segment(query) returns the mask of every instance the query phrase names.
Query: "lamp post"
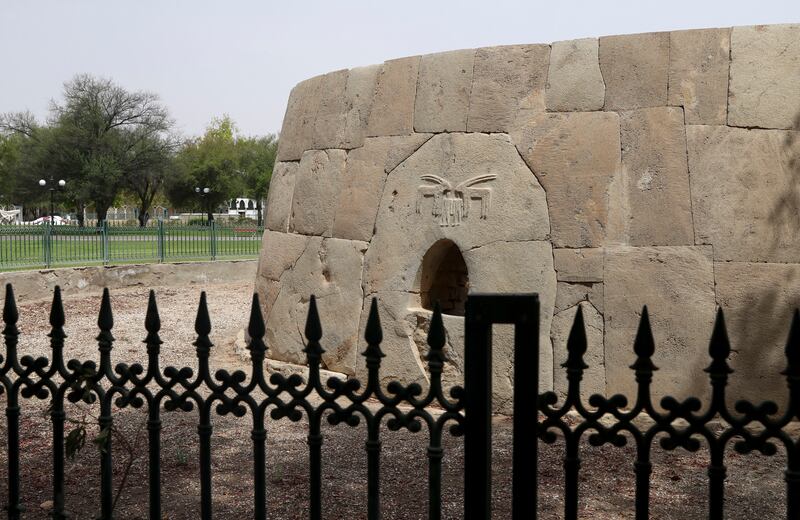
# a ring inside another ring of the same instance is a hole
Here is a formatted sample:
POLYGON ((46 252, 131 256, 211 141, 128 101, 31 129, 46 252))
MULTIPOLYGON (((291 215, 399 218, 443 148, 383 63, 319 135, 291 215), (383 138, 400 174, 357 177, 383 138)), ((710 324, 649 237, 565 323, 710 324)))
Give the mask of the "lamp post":
MULTIPOLYGON (((210 192, 210 188, 206 187, 202 188, 198 187, 195 187, 195 192, 201 198, 201 202, 210 192)), ((206 204, 201 203, 201 207, 205 210, 206 206, 206 204)), ((208 211, 204 211, 205 214, 208 211)))
MULTIPOLYGON (((48 188, 50 193, 50 211, 49 218, 51 225, 54 224, 54 194, 56 190, 56 184, 59 189, 63 189, 66 184, 65 180, 61 179, 56 182, 53 176, 51 176, 50 181, 50 187, 48 188)), ((41 187, 45 187, 49 184, 45 179, 41 179, 37 182, 41 187)))

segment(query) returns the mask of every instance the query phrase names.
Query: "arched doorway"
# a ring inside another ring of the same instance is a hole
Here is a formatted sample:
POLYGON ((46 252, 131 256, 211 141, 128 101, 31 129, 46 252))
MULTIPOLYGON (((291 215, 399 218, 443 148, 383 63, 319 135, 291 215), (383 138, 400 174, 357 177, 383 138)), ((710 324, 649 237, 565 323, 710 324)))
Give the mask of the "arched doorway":
POLYGON ((456 244, 450 240, 445 239, 437 241, 423 256, 418 283, 420 303, 424 309, 432 310, 438 300, 443 314, 460 316, 464 315, 466 299, 469 289, 469 279, 467 267, 460 250, 456 244))

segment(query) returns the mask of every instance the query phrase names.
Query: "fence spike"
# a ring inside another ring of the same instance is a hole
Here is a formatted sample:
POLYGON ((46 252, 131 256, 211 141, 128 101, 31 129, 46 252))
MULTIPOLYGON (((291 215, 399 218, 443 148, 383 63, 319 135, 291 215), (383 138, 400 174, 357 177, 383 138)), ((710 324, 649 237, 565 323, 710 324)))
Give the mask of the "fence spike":
POLYGON ((3 315, 3 320, 6 325, 6 330, 9 330, 17 323, 19 315, 15 300, 12 284, 7 283, 6 288, 3 315))
POLYGON ((435 366, 440 369, 446 360, 443 350, 446 340, 446 333, 443 324, 441 309, 438 300, 434 305, 433 313, 431 319, 427 338, 427 342, 430 347, 426 358, 432 368, 435 366))
POLYGON ((55 287, 49 318, 49 322, 52 328, 57 329, 63 328, 65 321, 65 316, 62 299, 60 285, 55 287))
POLYGON ((315 295, 311 295, 309 303, 309 307, 307 317, 304 333, 306 338, 309 342, 319 342, 322 336, 322 329, 316 302, 316 298, 315 295))
POLYGON ((200 297, 198 309, 195 321, 195 332, 201 336, 208 336, 211 331, 211 323, 207 303, 207 296, 205 291, 202 291, 200 297))
POLYGON ((800 378, 800 310, 795 309, 791 325, 789 334, 785 348, 785 353, 787 360, 787 368, 781 373, 792 378, 800 378))
POLYGON ((110 299, 110 293, 108 288, 104 288, 101 303, 97 324, 101 331, 110 331, 113 327, 114 323, 112 309, 110 299))
POLYGON ((568 354, 567 360, 561 366, 570 370, 584 371, 589 366, 584 362, 583 357, 587 350, 587 340, 585 330, 585 325, 583 315, 582 306, 578 305, 575 317, 568 337, 566 346, 568 354))
POLYGON ((734 372, 727 363, 727 359, 731 351, 730 343, 728 337, 722 308, 718 308, 715 324, 709 345, 709 354, 712 359, 712 363, 704 370, 711 375, 726 375, 734 372))
POLYGON ((638 359, 629 367, 637 371, 651 372, 659 369, 653 363, 651 358, 655 351, 655 344, 650 323, 648 310, 646 304, 642 310, 641 316, 633 348, 638 359))
POLYGON ((248 334, 250 337, 250 341, 247 347, 250 352, 259 356, 260 359, 267 350, 263 339, 265 332, 265 326, 261 309, 258 294, 254 292, 252 300, 251 311, 248 327, 248 334))
POLYGON ((379 348, 382 341, 382 330, 378 310, 377 299, 373 297, 364 335, 368 345, 363 354, 369 361, 371 359, 378 360, 386 355, 379 348))
POLYGON ((156 333, 160 331, 161 323, 154 290, 150 289, 149 294, 148 303, 145 321, 145 328, 148 333, 156 333))

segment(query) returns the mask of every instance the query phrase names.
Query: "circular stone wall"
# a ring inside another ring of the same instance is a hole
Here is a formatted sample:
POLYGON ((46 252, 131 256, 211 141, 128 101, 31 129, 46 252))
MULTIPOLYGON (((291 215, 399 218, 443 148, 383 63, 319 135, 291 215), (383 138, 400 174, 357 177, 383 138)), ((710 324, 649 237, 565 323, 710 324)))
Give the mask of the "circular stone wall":
MULTIPOLYGON (((656 394, 706 395, 707 344, 717 306, 724 308, 734 351, 733 397, 783 399, 783 348, 793 307, 800 305, 800 158, 800 25, 782 25, 668 32, 466 50, 397 59, 373 66, 333 72, 298 83, 290 95, 267 206, 267 227, 256 285, 263 299, 271 358, 304 363, 302 332, 310 294, 317 294, 324 332, 324 363, 328 369, 363 376, 362 333, 371 298, 378 297, 384 331, 384 378, 425 384, 425 337, 431 313, 422 303, 432 283, 458 293, 458 282, 423 280, 423 260, 444 243, 457 245, 467 269, 451 276, 478 292, 539 292, 542 304, 540 381, 542 388, 565 392, 565 341, 578 305, 583 307, 589 340, 585 392, 634 394, 632 345, 642 306, 648 304, 656 342, 656 394)), ((497 326, 495 337, 495 402, 498 409, 509 410, 511 394, 511 330, 497 326)), ((463 365, 463 316, 444 316, 448 335, 446 382, 460 383, 463 365)))

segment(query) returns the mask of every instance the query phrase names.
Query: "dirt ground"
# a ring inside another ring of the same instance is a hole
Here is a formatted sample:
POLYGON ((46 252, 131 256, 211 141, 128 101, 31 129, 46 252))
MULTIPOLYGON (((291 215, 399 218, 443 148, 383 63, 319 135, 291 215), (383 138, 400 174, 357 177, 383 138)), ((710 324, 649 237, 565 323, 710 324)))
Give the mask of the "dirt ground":
MULTIPOLYGON (((382 433, 381 488, 382 518, 389 519, 427 519, 427 439, 424 431, 415 435, 406 431, 382 433)), ((363 427, 326 426, 323 450, 323 509, 325 518, 366 518, 366 459, 363 427)), ((214 517, 232 519, 252 517, 252 464, 250 430, 247 418, 215 417, 212 444, 214 517)), ((624 448, 584 446, 580 488, 580 518, 603 519, 633 518, 635 448, 630 444, 624 448)), ((268 422, 268 511, 270 518, 297 519, 308 517, 308 455, 305 423, 268 422)), ((162 474, 164 519, 199 519, 199 469, 195 413, 163 413, 162 474)), ((726 487, 727 519, 760 519, 785 518, 784 456, 742 455, 730 451, 727 456, 729 478, 726 487)), ((655 519, 706 519, 707 453, 666 452, 655 447, 650 516, 655 519)), ((45 403, 23 402, 21 459, 22 492, 27 511, 24 518, 47 518, 51 497, 51 434, 45 403)), ((134 456, 133 466, 114 513, 117 519, 147 518, 147 436, 143 412, 125 410, 114 418, 133 447, 129 452, 114 446, 115 486, 119 485, 129 456, 134 456)), ((247 320, 251 286, 247 284, 223 284, 206 286, 213 325, 212 369, 246 369, 248 364, 234 353, 233 340, 247 320)), ((193 325, 199 288, 156 288, 162 320, 162 366, 194 366, 193 325)), ((113 362, 144 362, 143 327, 147 288, 116 290, 112 295, 115 320, 113 362)), ((67 508, 74 519, 90 519, 99 511, 99 460, 97 448, 89 443, 66 467, 67 508)), ((97 359, 96 328, 98 296, 66 298, 67 328, 66 358, 97 359)), ((494 423, 493 484, 495 518, 510 518, 511 438, 510 420, 498 416, 494 423)), ((562 444, 540 445, 540 518, 562 518, 562 444)), ((443 509, 445 518, 463 518, 463 439, 446 437, 443 476, 443 509)), ((30 303, 20 306, 20 355, 48 355, 48 304, 30 303)), ((4 422, 0 430, 0 487, 7 488, 7 434, 4 422)), ((76 418, 86 412, 70 407, 67 412, 76 418)), ((7 495, 2 492, 0 507, 7 505, 7 495)))

